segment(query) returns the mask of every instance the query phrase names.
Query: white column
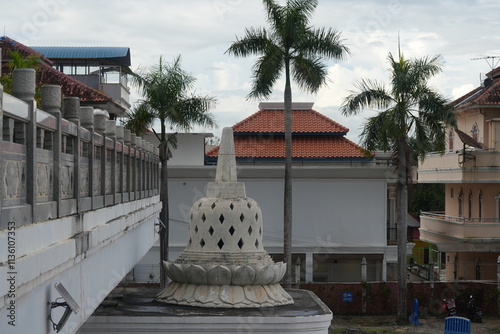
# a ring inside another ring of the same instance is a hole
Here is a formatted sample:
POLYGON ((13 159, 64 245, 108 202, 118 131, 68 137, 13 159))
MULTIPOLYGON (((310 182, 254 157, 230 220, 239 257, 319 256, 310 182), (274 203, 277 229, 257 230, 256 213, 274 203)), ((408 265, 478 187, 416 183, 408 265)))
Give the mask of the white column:
POLYGON ((311 282, 313 282, 313 253, 311 252, 306 252, 305 269, 305 281, 306 283, 311 282))

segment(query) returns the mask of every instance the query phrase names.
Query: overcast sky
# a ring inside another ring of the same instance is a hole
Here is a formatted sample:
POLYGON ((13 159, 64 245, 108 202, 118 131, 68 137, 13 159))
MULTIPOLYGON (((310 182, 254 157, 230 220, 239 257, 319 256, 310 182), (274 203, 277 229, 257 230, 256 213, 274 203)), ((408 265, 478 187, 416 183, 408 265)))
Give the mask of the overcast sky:
MULTIPOLYGON (((28 46, 122 46, 131 48, 132 69, 153 66, 162 55, 168 61, 181 54, 183 68, 197 78, 196 93, 214 95, 219 102, 213 112, 220 127, 230 126, 257 111, 259 101, 246 101, 251 85, 251 71, 252 59, 239 59, 223 54, 238 35, 242 37, 245 27, 267 26, 261 0, 9 0, 0 0, 0 23, 6 35, 28 46)), ((357 0, 345 1, 321 0, 311 22, 315 27, 331 27, 341 32, 344 42, 350 49, 352 55, 340 62, 328 62, 330 83, 315 96, 293 89, 293 101, 314 102, 314 109, 349 128, 348 138, 356 142, 365 118, 374 112, 368 110, 355 117, 345 118, 337 110, 357 79, 368 78, 387 82, 387 56, 389 52, 397 54, 398 31, 401 39, 401 47, 405 57, 418 57, 441 54, 446 61, 443 73, 433 79, 432 84, 450 99, 454 99, 480 85, 480 74, 490 71, 490 64, 484 59, 472 60, 488 56, 500 56, 500 3, 496 0, 370 0, 357 0)), ((271 101, 282 101, 284 81, 279 81, 275 87, 271 101)), ((131 103, 140 97, 133 91, 131 103)), ((217 135, 221 130, 211 130, 217 135)))

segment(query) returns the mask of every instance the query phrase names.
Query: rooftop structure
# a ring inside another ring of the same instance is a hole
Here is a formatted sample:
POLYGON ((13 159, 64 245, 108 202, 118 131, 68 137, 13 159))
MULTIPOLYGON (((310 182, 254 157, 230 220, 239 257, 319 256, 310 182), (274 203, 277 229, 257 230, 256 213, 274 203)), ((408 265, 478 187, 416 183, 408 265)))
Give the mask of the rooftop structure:
MULTIPOLYGON (((16 51, 25 57, 32 55, 38 56, 41 60, 40 64, 40 68, 37 75, 37 85, 49 84, 61 86, 62 97, 70 96, 79 97, 81 106, 89 106, 100 109, 107 110, 112 118, 122 116, 129 107, 128 100, 128 89, 124 84, 118 80, 120 76, 108 83, 106 78, 111 78, 108 73, 116 73, 115 69, 117 65, 109 65, 110 71, 94 72, 80 75, 80 69, 75 67, 69 67, 76 71, 74 75, 69 75, 54 68, 56 62, 37 51, 14 40, 4 36, 0 38, 0 47, 2 51, 2 74, 8 73, 7 63, 10 59, 9 51, 16 51), (90 77, 91 79, 85 80, 90 77)), ((95 69, 101 68, 97 64, 95 69)))
MULTIPOLYGON (((349 129, 312 109, 313 103, 293 103, 292 108, 292 139, 293 143, 292 160, 296 162, 303 162, 354 161, 367 162, 374 156, 345 137, 349 129)), ((240 163, 251 162, 275 162, 284 161, 285 153, 284 124, 284 112, 283 103, 259 103, 259 111, 233 126, 236 158, 240 163)), ((218 154, 218 146, 207 153, 207 163, 214 163, 218 154)))

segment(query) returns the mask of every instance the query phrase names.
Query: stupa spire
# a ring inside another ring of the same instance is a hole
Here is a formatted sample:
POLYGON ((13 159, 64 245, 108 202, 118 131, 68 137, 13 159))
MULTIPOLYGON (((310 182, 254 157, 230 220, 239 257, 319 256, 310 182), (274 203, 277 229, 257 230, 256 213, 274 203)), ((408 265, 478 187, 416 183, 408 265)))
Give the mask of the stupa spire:
POLYGON ((191 218, 188 236, 188 245, 175 262, 163 262, 168 276, 173 280, 157 297, 158 301, 166 303, 206 307, 235 308, 262 307, 292 304, 293 300, 279 283, 285 273, 286 265, 282 262, 274 263, 263 247, 263 233, 262 212, 257 202, 246 196, 244 183, 237 181, 237 172, 232 128, 224 128, 221 141, 215 180, 207 184, 207 196, 194 203, 191 209, 191 218))

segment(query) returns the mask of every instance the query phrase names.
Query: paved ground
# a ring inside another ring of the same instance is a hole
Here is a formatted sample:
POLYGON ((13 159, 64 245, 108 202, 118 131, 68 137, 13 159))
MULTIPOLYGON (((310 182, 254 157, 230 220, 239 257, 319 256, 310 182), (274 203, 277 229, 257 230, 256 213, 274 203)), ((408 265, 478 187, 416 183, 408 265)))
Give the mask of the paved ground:
MULTIPOLYGON (((360 334, 371 333, 369 334, 396 333, 444 334, 444 318, 419 318, 420 326, 406 325, 402 326, 395 324, 395 316, 348 316, 339 315, 333 317, 331 333, 340 334, 360 334)), ((500 334, 500 317, 491 318, 485 317, 483 323, 471 323, 471 334, 500 334)))

